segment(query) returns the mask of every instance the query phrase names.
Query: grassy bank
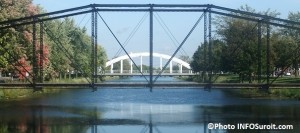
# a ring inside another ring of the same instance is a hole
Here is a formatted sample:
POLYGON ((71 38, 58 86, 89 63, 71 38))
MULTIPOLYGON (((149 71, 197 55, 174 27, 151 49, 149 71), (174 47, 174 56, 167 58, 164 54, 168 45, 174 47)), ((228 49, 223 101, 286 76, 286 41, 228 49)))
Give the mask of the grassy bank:
POLYGON ((57 89, 43 88, 43 91, 35 91, 31 88, 20 88, 16 89, 6 88, 1 88, 0 91, 0 101, 11 100, 18 100, 25 99, 31 97, 29 98, 40 96, 46 94, 55 93, 57 93, 63 90, 61 89, 57 89))
MULTIPOLYGON (((300 101, 300 87, 299 89, 279 88, 281 89, 272 88, 268 90, 263 90, 256 88, 258 89, 242 89, 233 91, 233 93, 246 97, 257 98, 263 98, 261 97, 268 98, 284 98, 299 99, 300 101)), ((233 75, 216 75, 212 77, 212 82, 215 83, 240 83, 242 82, 238 75, 231 74, 233 75)), ((271 81, 275 80, 274 81, 273 83, 300 83, 300 77, 286 76, 282 76, 284 77, 277 77, 279 78, 271 77, 270 80, 271 81)), ((184 80, 194 81, 198 82, 202 82, 204 80, 199 77, 196 77, 192 78, 184 78, 184 80)), ((250 82, 246 79, 243 79, 244 84, 245 83, 249 83, 250 82)), ((266 78, 264 77, 262 77, 262 82, 266 82, 266 78)), ((253 78, 255 79, 251 82, 253 83, 257 83, 257 79, 253 78)))
MULTIPOLYGON (((0 101, 13 100, 19 100, 23 99, 36 97, 53 93, 58 93, 65 90, 66 89, 58 88, 52 88, 46 87, 41 90, 43 91, 34 91, 33 88, 12 88, 6 88, 2 87, 1 89, 0 87, 0 101)), ((52 84, 59 83, 88 83, 88 81, 84 78, 76 78, 72 79, 56 79, 46 82, 49 83, 54 83, 52 84)), ((106 80, 110 80, 113 78, 109 77, 108 77, 104 79, 106 80)))
POLYGON ((294 89, 282 88, 278 89, 273 88, 268 90, 254 89, 241 89, 236 91, 238 92, 235 92, 241 96, 251 98, 263 98, 280 99, 295 99, 300 100, 300 90, 296 89, 294 89))
POLYGON ((271 95, 277 96, 283 98, 291 98, 300 100, 300 90, 298 89, 272 89, 269 91, 271 95))

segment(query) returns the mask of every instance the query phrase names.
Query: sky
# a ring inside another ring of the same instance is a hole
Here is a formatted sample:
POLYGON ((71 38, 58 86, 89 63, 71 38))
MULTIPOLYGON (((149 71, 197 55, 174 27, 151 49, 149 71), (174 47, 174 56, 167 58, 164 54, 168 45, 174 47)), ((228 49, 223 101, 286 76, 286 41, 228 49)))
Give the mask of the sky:
MULTIPOLYGON (((98 4, 168 4, 212 4, 229 8, 237 9, 243 5, 247 5, 256 10, 257 11, 266 11, 269 9, 272 11, 276 10, 276 11, 281 13, 280 18, 287 18, 289 12, 296 12, 300 11, 299 4, 300 6, 300 0, 222 0, 59 0, 61 1, 53 0, 33 0, 34 4, 38 4, 44 8, 48 12, 86 5, 95 3, 98 4)), ((109 26, 116 35, 120 41, 125 47, 128 52, 142 52, 149 51, 149 16, 144 13, 100 13, 109 26), (129 36, 140 20, 143 20, 140 27, 128 43, 125 43, 129 36), (142 18, 146 16, 144 20, 142 18)), ((176 49, 178 45, 184 38, 201 15, 196 13, 154 13, 154 52, 171 55, 176 49), (171 33, 176 39, 178 43, 172 39, 164 29, 168 28, 171 33), (164 23, 167 27, 163 26, 164 23)), ((117 52, 120 47, 116 41, 105 26, 103 22, 99 19, 98 38, 98 44, 105 48, 109 60, 115 56, 120 56, 126 54, 122 52, 118 55, 117 52)), ((177 55, 177 57, 181 55, 186 55, 191 57, 197 48, 203 41, 203 22, 198 26, 183 46, 181 51, 177 55)), ((74 18, 77 25, 86 27, 90 32, 90 15, 81 15, 74 18)), ((158 59, 154 59, 154 61, 158 59)))

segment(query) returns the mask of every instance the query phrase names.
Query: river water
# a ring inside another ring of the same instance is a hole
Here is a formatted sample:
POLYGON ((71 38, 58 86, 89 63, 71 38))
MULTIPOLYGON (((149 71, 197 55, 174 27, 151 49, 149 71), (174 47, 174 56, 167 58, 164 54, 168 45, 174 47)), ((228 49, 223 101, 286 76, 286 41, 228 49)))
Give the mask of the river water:
MULTIPOLYGON (((233 94, 231 90, 214 89, 208 90, 201 88, 190 88, 169 88, 154 89, 151 93, 148 88, 101 88, 94 92, 90 89, 80 89, 63 91, 58 94, 53 94, 25 100, 10 102, 2 102, 0 109, 0 133, 99 133, 201 133, 205 132, 209 133, 238 132, 279 132, 291 132, 300 133, 300 101, 294 100, 254 99, 241 97, 233 94), (293 125, 293 130, 277 130, 273 129, 257 130, 247 130, 237 129, 239 124, 256 123, 263 125, 268 125, 272 124, 281 125, 293 125), (209 123, 220 127, 211 130, 209 123), (225 128, 235 128, 235 130, 230 130, 225 128)), ((110 82, 124 82, 141 81, 144 79, 138 78, 129 78, 110 82)), ((163 78, 160 80, 167 80, 175 82, 182 82, 172 78, 163 78)))

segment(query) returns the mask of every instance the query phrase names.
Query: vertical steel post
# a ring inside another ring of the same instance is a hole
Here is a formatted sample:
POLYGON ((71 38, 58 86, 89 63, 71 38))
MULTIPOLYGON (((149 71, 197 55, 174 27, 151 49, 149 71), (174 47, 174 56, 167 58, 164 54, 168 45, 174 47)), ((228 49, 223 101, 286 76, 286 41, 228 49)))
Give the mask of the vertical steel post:
POLYGON ((270 26, 271 25, 267 24, 267 85, 269 85, 270 81, 270 64, 271 66, 270 61, 270 26))
POLYGON ((40 22, 40 58, 39 56, 40 62, 40 81, 38 82, 43 83, 44 71, 43 72, 44 63, 43 58, 44 60, 44 35, 43 26, 43 22, 40 22))
POLYGON ((149 133, 153 133, 153 125, 151 121, 149 124, 149 133))
POLYGON ((208 49, 208 53, 209 57, 208 58, 208 62, 209 64, 208 63, 209 69, 209 83, 213 82, 212 81, 212 73, 213 75, 212 68, 212 40, 211 31, 212 33, 211 28, 211 12, 209 12, 208 28, 208 34, 209 34, 208 36, 209 40, 208 49))
MULTIPOLYGON (((98 57, 97 59, 98 54, 97 52, 98 46, 97 41, 98 43, 98 34, 97 30, 98 26, 97 20, 98 22, 97 17, 97 11, 93 12, 95 13, 94 17, 95 21, 94 19, 94 25, 95 31, 94 31, 95 33, 94 42, 95 40, 94 45, 95 50, 94 53, 94 62, 95 62, 94 66, 95 70, 94 71, 95 75, 96 75, 98 75, 98 62, 97 64, 98 57)), ((96 76, 95 79, 95 83, 97 83, 97 79, 98 77, 96 76)))
POLYGON ((33 28, 32 31, 33 29, 32 42, 33 40, 32 44, 33 42, 32 51, 32 62, 33 68, 33 72, 32 76, 33 74, 32 80, 34 87, 35 90, 35 86, 38 74, 37 62, 36 58, 37 60, 36 55, 36 23, 34 18, 33 28))
POLYGON ((149 67, 150 75, 150 88, 152 88, 153 84, 153 4, 150 4, 150 12, 149 10, 150 14, 150 20, 149 24, 150 22, 150 28, 149 26, 150 30, 150 39, 149 37, 150 41, 149 39, 150 43, 150 58, 149 56, 150 60, 150 69, 149 67))
POLYGON ((94 20, 95 16, 94 18, 95 14, 95 12, 94 10, 91 14, 91 44, 92 48, 91 57, 91 79, 93 86, 95 82, 94 78, 95 80, 94 76, 95 68, 94 69, 95 65, 95 59, 94 61, 95 53, 95 46, 94 48, 95 42, 95 26, 94 28, 95 24, 95 18, 94 20))
POLYGON ((258 22, 258 56, 257 54, 258 60, 258 68, 257 72, 258 78, 258 83, 261 83, 262 67, 262 62, 261 57, 262 53, 261 46, 262 42, 261 37, 262 36, 261 29, 261 22, 258 22))
POLYGON ((204 52, 203 56, 204 54, 203 59, 204 57, 203 62, 204 60, 203 65, 204 63, 205 67, 202 73, 202 77, 204 82, 207 82, 205 81, 206 79, 206 75, 207 67, 206 69, 207 63, 207 59, 206 61, 207 57, 206 58, 207 50, 207 10, 205 10, 204 13, 204 45, 203 43, 204 47, 204 51, 202 52, 204 52))

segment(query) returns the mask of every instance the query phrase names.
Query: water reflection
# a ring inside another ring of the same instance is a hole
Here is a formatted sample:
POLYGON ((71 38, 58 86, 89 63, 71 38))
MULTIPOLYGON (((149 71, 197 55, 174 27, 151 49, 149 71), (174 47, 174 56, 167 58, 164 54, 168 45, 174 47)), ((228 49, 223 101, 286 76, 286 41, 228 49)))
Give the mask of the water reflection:
POLYGON ((46 106, 28 106, 17 105, 13 106, 8 106, 1 108, 0 113, 0 132, 3 133, 70 133, 74 132, 84 133, 88 129, 87 124, 94 119, 98 119, 99 115, 97 110, 85 109, 74 107, 68 107, 46 106))
MULTIPOLYGON (((117 105, 106 105, 103 107, 89 107, 47 106, 43 105, 37 106, 6 106, 1 108, 0 113, 0 132, 3 133, 98 133, 102 132, 111 133, 111 132, 118 133, 126 132, 137 133, 173 133, 190 132, 194 133, 209 132, 225 132, 222 130, 211 130, 207 129, 207 123, 214 123, 232 124, 243 123, 253 123, 268 124, 272 123, 279 124, 290 124, 294 126, 294 130, 278 131, 274 130, 250 131, 253 132, 300 132, 300 106, 279 106, 243 105, 208 106, 199 105, 195 106, 181 105, 164 105, 127 103, 129 104, 117 105)), ((242 130, 227 130, 226 132, 240 132, 242 130)))
MULTIPOLYGON (((300 132, 300 101, 291 100, 250 99, 231 95, 231 92, 225 93, 221 90, 213 89, 210 92, 203 89, 155 89, 151 94, 147 88, 125 89, 106 89, 102 88, 95 92, 88 90, 74 90, 64 91, 60 93, 42 97, 14 102, 0 102, 0 133, 122 133, 126 132, 131 133, 196 133, 237 132, 300 132), (228 130, 208 130, 208 123, 237 124, 237 123, 284 124, 294 125, 294 130, 264 130, 260 131, 228 130)), ((128 79, 129 81, 141 79, 136 79, 128 79)), ((167 78, 160 80, 167 80, 167 78)))

